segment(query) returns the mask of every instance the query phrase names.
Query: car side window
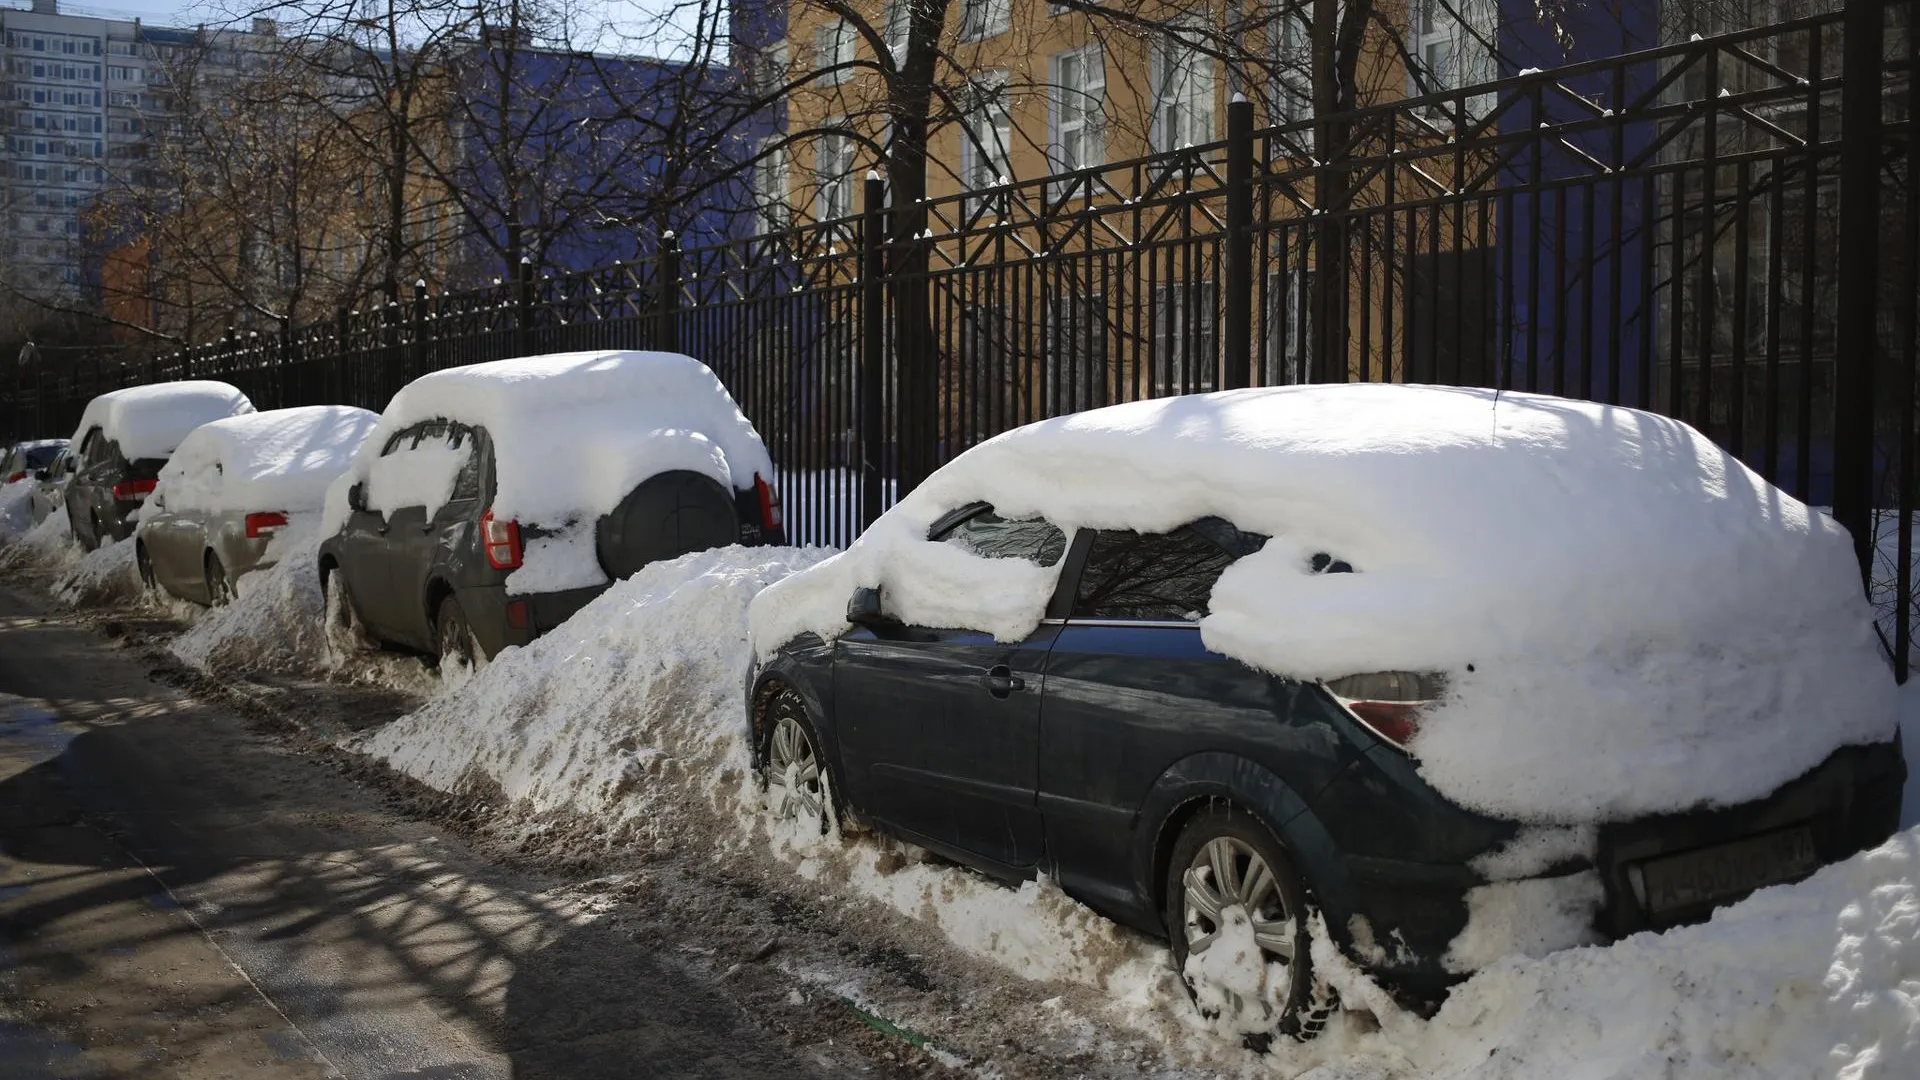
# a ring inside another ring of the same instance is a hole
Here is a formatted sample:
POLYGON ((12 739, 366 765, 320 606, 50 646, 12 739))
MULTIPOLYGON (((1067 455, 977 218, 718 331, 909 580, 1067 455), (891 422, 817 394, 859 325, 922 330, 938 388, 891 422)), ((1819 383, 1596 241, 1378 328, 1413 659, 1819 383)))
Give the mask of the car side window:
POLYGON ((1042 566, 1052 566, 1059 562, 1066 550, 1066 535, 1058 527, 1042 519, 1017 520, 1002 518, 990 508, 983 509, 951 526, 932 538, 935 542, 949 543, 986 558, 1023 558, 1042 566))
POLYGON ((101 435, 100 429, 96 428, 88 432, 83 440, 79 455, 81 461, 88 466, 98 462, 99 449, 104 441, 101 435))
POLYGON ((1266 537, 1242 532, 1216 519, 1205 519, 1162 534, 1103 529, 1095 533, 1077 583, 1071 616, 1079 618, 1193 622, 1207 615, 1210 594, 1221 572, 1238 558, 1264 545, 1266 537))
POLYGON ((480 498, 478 441, 474 429, 463 425, 455 424, 451 426, 450 443, 457 449, 466 449, 466 456, 459 472, 456 476, 451 498, 457 500, 480 498))

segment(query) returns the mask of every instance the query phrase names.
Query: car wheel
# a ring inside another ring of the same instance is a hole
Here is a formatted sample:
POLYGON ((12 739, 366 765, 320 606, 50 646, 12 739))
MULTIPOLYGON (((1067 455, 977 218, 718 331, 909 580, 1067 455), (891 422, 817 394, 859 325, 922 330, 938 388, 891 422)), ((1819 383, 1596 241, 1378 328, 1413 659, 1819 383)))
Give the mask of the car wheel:
POLYGON ((781 686, 770 695, 762 708, 761 743, 759 755, 761 788, 766 797, 769 811, 777 820, 815 822, 822 836, 828 833, 833 823, 833 796, 821 745, 802 698, 792 688, 781 686))
POLYGON ((1182 830, 1170 854, 1166 887, 1166 917, 1175 968, 1197 1009, 1224 1030, 1239 1035, 1249 1048, 1264 1051, 1276 1035, 1304 1041, 1319 1035, 1338 1003, 1333 991, 1313 976, 1307 927, 1310 908, 1305 884, 1272 832, 1245 812, 1227 805, 1212 805, 1200 811, 1182 830))
POLYGON ((484 666, 486 659, 456 598, 449 594, 440 601, 436 621, 436 651, 443 676, 453 670, 459 669, 472 671, 484 666))
POLYGON ((233 590, 221 560, 216 553, 209 551, 205 557, 204 568, 206 588, 210 606, 217 607, 225 606, 233 600, 233 590))
POLYGON ((150 592, 158 591, 157 581, 150 560, 149 554, 143 542, 136 541, 135 556, 137 572, 143 587, 150 592))

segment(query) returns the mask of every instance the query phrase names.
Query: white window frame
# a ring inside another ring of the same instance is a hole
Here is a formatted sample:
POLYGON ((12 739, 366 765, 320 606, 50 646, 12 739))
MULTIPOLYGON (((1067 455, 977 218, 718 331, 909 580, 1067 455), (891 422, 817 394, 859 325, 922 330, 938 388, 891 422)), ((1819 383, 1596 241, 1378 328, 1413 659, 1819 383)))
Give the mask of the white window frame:
POLYGON ((1011 0, 963 0, 959 32, 959 38, 963 41, 979 41, 1004 33, 1010 28, 1011 0))
POLYGON ((792 219, 791 160, 782 136, 774 136, 763 140, 760 147, 762 154, 755 168, 753 186, 757 232, 762 235, 791 228, 792 219))
POLYGON ((816 66, 822 69, 817 81, 819 85, 830 86, 842 84, 852 77, 852 69, 840 67, 854 61, 854 27, 846 20, 836 18, 817 28, 815 34, 816 66))
POLYGON ((1151 128, 1152 149, 1158 153, 1213 142, 1218 84, 1218 62, 1189 43, 1204 30, 1194 22, 1178 22, 1168 25, 1166 34, 1155 41, 1152 51, 1153 114, 1151 128))
MULTIPOLYGON (((1494 0, 1410 0, 1407 34, 1408 52, 1412 55, 1419 70, 1409 69, 1407 83, 1409 97, 1495 81, 1498 77, 1497 63, 1488 42, 1498 40, 1498 8, 1494 0)), ((1468 118, 1486 116, 1496 100, 1492 94, 1473 95, 1467 102, 1468 118)))
POLYGON ((961 184, 966 190, 975 191, 997 186, 1011 179, 1010 153, 1012 132, 1010 104, 1008 100, 1008 77, 1006 71, 990 71, 977 75, 969 81, 967 111, 963 119, 961 135, 961 184))
POLYGON ((1051 93, 1049 160, 1053 172, 1068 172, 1106 164, 1105 122, 1106 69, 1104 51, 1099 43, 1055 54, 1049 61, 1051 93), (1069 84, 1070 73, 1078 73, 1078 85, 1069 84), (1070 151, 1070 140, 1077 141, 1077 152, 1070 151))
POLYGON ((883 36, 896 67, 904 62, 910 30, 911 0, 887 0, 883 36))
POLYGON ((827 221, 851 216, 853 212, 853 190, 852 183, 854 144, 852 132, 845 128, 844 120, 824 122, 823 128, 831 129, 817 136, 814 141, 815 216, 817 221, 827 221))

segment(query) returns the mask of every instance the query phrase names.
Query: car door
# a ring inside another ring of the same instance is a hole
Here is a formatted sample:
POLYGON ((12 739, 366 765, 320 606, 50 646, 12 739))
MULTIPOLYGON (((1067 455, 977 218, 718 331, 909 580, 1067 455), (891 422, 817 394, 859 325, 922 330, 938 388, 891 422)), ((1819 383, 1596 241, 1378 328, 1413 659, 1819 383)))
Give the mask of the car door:
POLYGON ((478 548, 469 535, 479 517, 481 456, 474 428, 440 419, 424 425, 411 453, 452 453, 460 462, 445 502, 436 507, 417 505, 398 508, 389 520, 395 599, 405 607, 397 613, 397 639, 425 650, 435 647, 437 612, 427 610, 428 581, 436 572, 443 573, 450 554, 459 553, 459 557, 478 557, 478 548))
MULTIPOLYGON (((969 630, 907 626, 853 629, 835 643, 835 718, 850 785, 858 785, 857 800, 868 812, 916 842, 987 868, 1018 871, 1035 866, 1045 845, 1034 798, 1045 657, 1060 626, 1048 622, 1020 642, 998 643, 990 634, 969 630)), ((1024 558, 1041 566, 1058 566, 1067 547, 1064 532, 1044 520, 1010 521, 978 506, 956 521, 940 522, 930 540, 956 544, 987 558, 1024 558)))
MULTIPOLYGON (((384 641, 400 641, 396 626, 401 614, 393 596, 393 560, 389 538, 391 531, 388 515, 371 507, 373 480, 360 481, 360 506, 352 507, 332 545, 360 619, 373 636, 384 641)), ((380 456, 383 461, 410 451, 424 425, 413 425, 389 436, 380 456)))
POLYGON ((1257 670, 1207 649, 1198 624, 1221 572, 1232 562, 1264 545, 1266 537, 1241 531, 1218 519, 1205 519, 1162 534, 1115 530, 1083 531, 1069 560, 1072 596, 1067 619, 1047 659, 1046 700, 1039 741, 1038 804, 1043 815, 1052 870, 1069 892, 1113 910, 1138 899, 1128 889, 1137 828, 1156 829, 1159 823, 1137 820, 1146 793, 1169 768, 1196 755, 1218 753, 1249 761, 1286 762, 1288 779, 1315 791, 1346 765, 1347 756, 1310 717, 1318 715, 1317 699, 1294 705, 1311 687, 1257 670))
POLYGON ((187 565, 195 560, 185 552, 177 510, 165 489, 156 491, 142 507, 143 520, 138 534, 156 582, 169 593, 191 600, 204 599, 202 583, 189 580, 187 565))
POLYGON ((110 487, 112 482, 106 472, 111 469, 111 458, 103 432, 97 427, 87 432, 81 443, 76 471, 66 487, 65 498, 73 531, 77 537, 96 542, 100 539, 93 532, 99 492, 103 485, 110 487))

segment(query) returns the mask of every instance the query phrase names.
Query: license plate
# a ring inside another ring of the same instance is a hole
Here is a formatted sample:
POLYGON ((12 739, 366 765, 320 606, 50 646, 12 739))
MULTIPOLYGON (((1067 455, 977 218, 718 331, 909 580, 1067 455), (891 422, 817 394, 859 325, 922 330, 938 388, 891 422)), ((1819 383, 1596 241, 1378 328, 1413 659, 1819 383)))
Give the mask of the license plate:
POLYGON ((1811 872, 1819 864, 1810 829, 1799 827, 1675 856, 1651 860, 1641 864, 1649 912, 1657 915, 1740 896, 1763 886, 1787 881, 1811 872))

